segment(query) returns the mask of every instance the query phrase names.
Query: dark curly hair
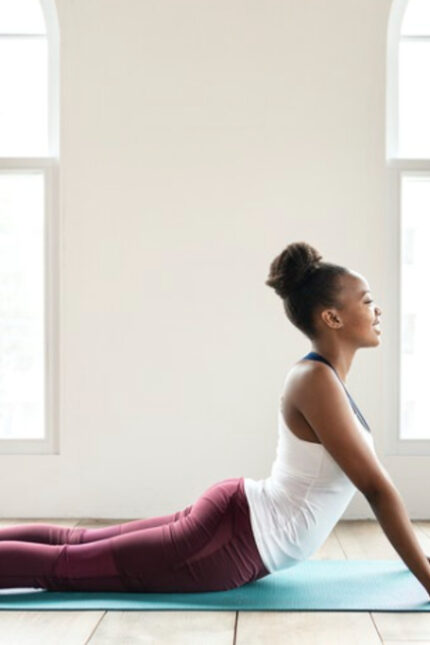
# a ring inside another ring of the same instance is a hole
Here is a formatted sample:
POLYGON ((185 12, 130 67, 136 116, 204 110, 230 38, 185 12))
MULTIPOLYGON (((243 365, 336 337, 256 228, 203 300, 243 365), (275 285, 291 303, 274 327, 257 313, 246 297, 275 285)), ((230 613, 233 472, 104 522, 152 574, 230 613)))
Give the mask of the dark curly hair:
POLYGON ((283 301, 285 311, 288 318, 293 324, 312 340, 317 336, 314 318, 315 310, 320 307, 324 308, 335 307, 341 309, 341 303, 339 299, 339 277, 350 272, 346 267, 322 261, 322 257, 316 249, 306 242, 296 242, 288 245, 272 262, 270 266, 270 272, 265 284, 273 288, 283 301))

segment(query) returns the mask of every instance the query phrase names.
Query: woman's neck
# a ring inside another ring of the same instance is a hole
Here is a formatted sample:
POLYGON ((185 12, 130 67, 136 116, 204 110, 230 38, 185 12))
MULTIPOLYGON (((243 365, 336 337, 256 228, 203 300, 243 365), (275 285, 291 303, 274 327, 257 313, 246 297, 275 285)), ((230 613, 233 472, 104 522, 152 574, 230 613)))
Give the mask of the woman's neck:
POLYGON ((344 348, 336 348, 325 346, 321 343, 313 342, 311 350, 322 356, 332 365, 343 382, 346 383, 347 376, 349 371, 356 351, 344 348))

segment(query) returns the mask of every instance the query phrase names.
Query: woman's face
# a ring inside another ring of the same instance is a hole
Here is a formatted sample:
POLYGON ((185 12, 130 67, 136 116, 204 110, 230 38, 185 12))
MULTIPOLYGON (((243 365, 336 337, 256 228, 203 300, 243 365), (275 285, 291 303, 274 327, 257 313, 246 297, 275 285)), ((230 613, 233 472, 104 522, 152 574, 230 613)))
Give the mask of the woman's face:
POLYGON ((326 310, 325 315, 329 312, 335 315, 324 318, 342 339, 358 347, 374 346, 379 345, 381 332, 379 324, 375 326, 383 312, 373 299, 370 287, 365 278, 358 273, 351 271, 338 279, 341 289, 340 296, 343 308, 326 310))

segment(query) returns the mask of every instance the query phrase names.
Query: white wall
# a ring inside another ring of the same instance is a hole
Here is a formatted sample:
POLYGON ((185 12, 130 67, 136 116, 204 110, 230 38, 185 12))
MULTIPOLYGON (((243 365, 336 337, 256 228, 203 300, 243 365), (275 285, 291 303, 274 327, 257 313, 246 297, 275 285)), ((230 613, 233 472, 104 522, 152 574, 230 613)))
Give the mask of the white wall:
MULTIPOLYGON (((57 0, 61 34, 61 298, 61 418, 59 455, 2 455, 1 515, 8 517, 94 517, 129 518, 168 514, 191 503, 212 483, 231 476, 266 477, 275 456, 279 397, 287 369, 310 349, 310 342, 286 320, 281 300, 264 283, 272 260, 289 242, 305 240, 316 246, 327 260, 350 266, 365 275, 385 312, 395 299, 384 265, 384 248, 391 238, 385 222, 387 171, 384 158, 386 32, 391 0, 266 0, 156 0, 57 0)), ((377 452, 404 496, 412 515, 423 516, 417 472, 427 469, 428 459, 383 456, 380 393, 383 381, 384 331, 380 347, 358 353, 348 380, 350 391, 374 430, 377 452)), ((357 493, 344 518, 374 517, 365 500, 357 493)))

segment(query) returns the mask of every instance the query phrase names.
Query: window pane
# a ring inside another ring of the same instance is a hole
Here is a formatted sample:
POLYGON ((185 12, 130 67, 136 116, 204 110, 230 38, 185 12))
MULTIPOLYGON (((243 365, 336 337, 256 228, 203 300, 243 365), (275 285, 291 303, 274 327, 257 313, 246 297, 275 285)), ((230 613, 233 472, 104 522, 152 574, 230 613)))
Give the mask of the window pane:
POLYGON ((429 0, 409 0, 405 12, 401 28, 401 35, 430 35, 430 4, 429 0))
POLYGON ((0 173, 0 439, 44 438, 44 354, 44 186, 42 173, 0 173))
POLYGON ((428 241, 430 237, 430 174, 418 176, 402 176, 401 223, 402 257, 401 262, 401 425, 401 439, 430 439, 430 427, 428 421, 428 394, 427 365, 430 359, 430 349, 428 341, 428 332, 430 325, 430 308, 428 278, 428 241))
POLYGON ((401 41, 399 47, 399 157, 430 157, 430 42, 416 41, 401 41))
POLYGON ((39 0, 0 0, 0 34, 9 34, 13 33, 24 34, 42 34, 46 33, 46 28, 41 6, 39 0))
POLYGON ((0 38, 0 156, 42 156, 48 154, 48 102, 47 69, 47 45, 46 38, 35 39, 25 38, 4 39, 0 38))

